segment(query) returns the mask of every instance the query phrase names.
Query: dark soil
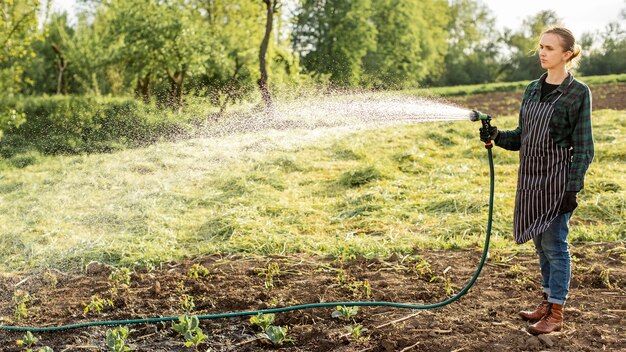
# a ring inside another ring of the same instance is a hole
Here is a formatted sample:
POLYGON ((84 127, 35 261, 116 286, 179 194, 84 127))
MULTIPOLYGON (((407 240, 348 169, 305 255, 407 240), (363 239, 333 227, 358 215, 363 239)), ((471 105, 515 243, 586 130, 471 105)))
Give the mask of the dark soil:
MULTIPOLYGON (((254 258, 212 256, 163 265, 160 269, 134 271, 129 286, 120 283, 117 295, 111 295, 111 268, 97 263, 91 263, 83 273, 50 272, 0 275, 0 323, 4 325, 37 326, 55 326, 90 321, 182 315, 181 298, 189 294, 195 302, 194 315, 206 315, 220 312, 243 311, 317 302, 364 300, 389 301, 422 304, 439 302, 450 296, 446 289, 458 292, 473 274, 481 254, 478 249, 455 251, 421 251, 418 256, 405 257, 394 255, 386 260, 358 258, 343 261, 304 256, 254 258), (15 322, 12 296, 18 289, 30 293, 26 318, 15 322), (101 313, 84 315, 84 306, 94 294, 113 300, 114 307, 105 307, 101 313), (272 263, 278 264, 280 272, 272 278, 273 288, 266 287, 267 278, 262 272, 272 263), (192 277, 194 263, 207 269, 206 276, 192 277), (372 289, 369 298, 365 283, 372 289)), ((459 301, 435 310, 412 310, 384 307, 362 307, 351 323, 331 317, 332 308, 322 308, 276 314, 275 325, 289 327, 288 336, 296 341, 278 347, 257 336, 260 330, 251 325, 246 317, 202 321, 200 326, 209 337, 198 349, 204 351, 246 351, 269 350, 302 351, 567 351, 626 351, 626 272, 625 268, 626 250, 623 243, 572 245, 573 273, 570 296, 565 312, 566 325, 563 331, 538 338, 525 331, 527 324, 517 317, 517 310, 535 307, 540 298, 538 265, 535 253, 491 252, 490 257, 474 287, 459 301), (360 340, 348 335, 346 327, 352 323, 360 324, 367 329, 360 340)), ((105 351, 105 326, 34 334, 41 339, 37 346, 49 345, 56 351, 105 351)), ((128 341, 136 351, 190 351, 183 346, 184 339, 172 330, 170 322, 147 325, 133 325, 128 341)), ((14 344, 24 333, 0 331, 0 351, 22 351, 14 344)))
MULTIPOLYGON (((523 91, 509 91, 505 92, 495 92, 456 97, 449 97, 448 100, 460 106, 479 110, 488 113, 494 117, 508 115, 514 115, 518 114, 523 95, 523 91)), ((605 84, 589 85, 592 92, 593 110, 605 109, 626 110, 626 83, 605 84)))

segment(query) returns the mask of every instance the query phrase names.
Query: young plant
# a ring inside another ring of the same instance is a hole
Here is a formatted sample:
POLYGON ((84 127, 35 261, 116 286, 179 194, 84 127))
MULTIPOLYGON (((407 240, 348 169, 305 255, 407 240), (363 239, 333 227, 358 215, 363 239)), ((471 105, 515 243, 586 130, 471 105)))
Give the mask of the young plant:
POLYGON ((194 301, 193 296, 186 294, 182 294, 180 299, 181 305, 181 307, 185 313, 190 313, 195 309, 195 305, 194 301))
POLYGON ((335 311, 332 312, 331 317, 334 318, 338 318, 345 321, 350 321, 351 319, 357 315, 359 307, 357 306, 350 306, 352 307, 344 306, 337 306, 335 311))
POLYGON ((260 334, 260 336, 265 338, 269 340, 273 344, 279 346, 289 342, 293 342, 293 339, 287 337, 288 327, 273 326, 269 326, 264 333, 260 334))
POLYGON ((250 318, 250 323, 255 326, 259 326, 263 331, 267 330, 270 325, 274 322, 275 318, 275 314, 265 314, 259 313, 259 314, 250 318))
POLYGON ((179 324, 173 324, 173 329, 180 334, 185 338, 185 347, 189 347, 194 346, 197 350, 197 346, 203 342, 207 337, 203 332, 199 326, 199 320, 196 316, 192 316, 184 315, 179 317, 179 324))
POLYGON ((19 346, 24 346, 28 348, 29 349, 40 340, 29 331, 27 331, 23 337, 15 343, 19 346))
POLYGON ((194 279, 198 279, 201 277, 207 277, 211 274, 210 273, 209 269, 204 266, 200 264, 197 263, 192 266, 191 266, 187 272, 187 276, 194 279))
POLYGON ((28 309, 26 305, 30 300, 30 296, 28 292, 21 290, 17 290, 13 295, 12 299, 15 305, 14 314, 15 319, 18 321, 24 318, 28 315, 28 309))
POLYGON ((124 352, 131 351, 131 348, 126 345, 126 340, 130 331, 126 328, 121 326, 115 329, 108 329, 106 332, 106 337, 105 339, 106 345, 111 352, 124 352))
POLYGON ((280 267, 278 263, 271 263, 265 268, 259 269, 259 270, 258 276, 263 276, 265 277, 264 286, 268 289, 272 289, 274 286, 274 278, 280 275, 281 271, 280 267))
POLYGON ((351 291, 353 296, 356 297, 362 297, 364 294, 366 298, 370 298, 372 293, 370 284, 368 280, 363 280, 365 281, 354 281, 346 285, 347 288, 351 291))
POLYGON ((363 336, 363 333, 367 331, 367 328, 366 328, 359 324, 354 324, 356 325, 350 325, 346 327, 347 330, 351 337, 355 340, 360 342, 364 342, 369 340, 369 337, 363 336))
POLYGON ((127 285, 131 284, 130 283, 131 277, 131 272, 129 268, 128 268, 122 267, 124 268, 119 268, 114 271, 109 275, 109 279, 111 282, 113 287, 119 288, 122 284, 127 285))
POLYGON ((104 299, 100 297, 100 296, 96 294, 91 296, 89 304, 83 303, 84 307, 84 317, 90 312, 97 314, 99 314, 105 306, 114 307, 113 301, 109 299, 104 299))

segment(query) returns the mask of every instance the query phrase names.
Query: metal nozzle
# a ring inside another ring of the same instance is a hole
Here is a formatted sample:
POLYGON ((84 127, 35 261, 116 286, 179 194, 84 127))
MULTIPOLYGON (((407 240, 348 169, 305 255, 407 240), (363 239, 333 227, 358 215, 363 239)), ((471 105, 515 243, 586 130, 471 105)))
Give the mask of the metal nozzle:
POLYGON ((476 110, 472 110, 469 117, 471 121, 479 121, 479 120, 483 121, 487 121, 491 120, 491 116, 489 115, 476 110))

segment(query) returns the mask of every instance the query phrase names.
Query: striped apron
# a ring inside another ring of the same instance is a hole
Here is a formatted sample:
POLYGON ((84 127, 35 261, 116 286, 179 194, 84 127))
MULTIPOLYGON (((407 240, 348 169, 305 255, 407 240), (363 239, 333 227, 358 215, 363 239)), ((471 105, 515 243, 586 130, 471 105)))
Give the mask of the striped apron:
POLYGON ((517 244, 525 243, 546 230, 557 216, 565 190, 571 156, 571 150, 557 145, 550 136, 549 129, 549 122, 554 109, 554 105, 563 94, 562 92, 552 103, 527 101, 522 107, 522 126, 520 156, 520 162, 514 214, 514 238, 517 244))

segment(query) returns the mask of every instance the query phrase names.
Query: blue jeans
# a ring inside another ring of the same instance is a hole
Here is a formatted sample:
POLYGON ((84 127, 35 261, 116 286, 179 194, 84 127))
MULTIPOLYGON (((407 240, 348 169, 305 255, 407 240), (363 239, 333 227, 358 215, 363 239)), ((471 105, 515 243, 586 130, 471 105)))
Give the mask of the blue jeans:
POLYGON ((546 231, 534 238, 534 242, 537 254, 539 255, 539 261, 542 277, 542 286, 544 291, 548 296, 548 302, 561 305, 565 303, 568 293, 571 275, 571 259, 568 247, 567 237, 569 232, 568 223, 572 213, 570 212, 557 217, 546 231))

